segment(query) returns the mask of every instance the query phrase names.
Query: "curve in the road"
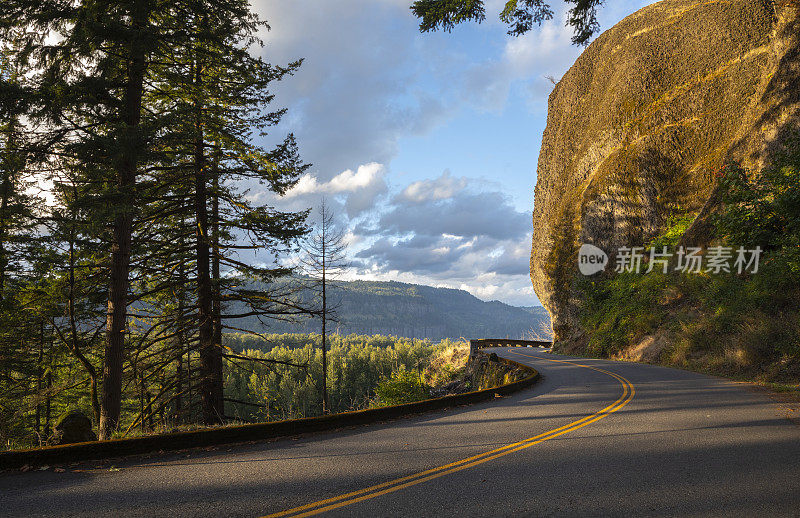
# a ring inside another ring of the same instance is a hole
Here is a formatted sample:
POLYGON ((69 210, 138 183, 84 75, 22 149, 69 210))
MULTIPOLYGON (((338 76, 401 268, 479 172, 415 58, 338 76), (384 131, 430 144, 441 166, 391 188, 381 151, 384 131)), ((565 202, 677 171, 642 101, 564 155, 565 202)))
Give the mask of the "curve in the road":
MULTIPOLYGON (((263 518, 291 517, 296 518, 312 516, 374 498, 473 467, 527 448, 581 428, 602 419, 627 405, 635 396, 635 389, 632 383, 622 376, 600 368, 569 361, 539 357, 538 359, 567 364, 597 371, 615 378, 623 386, 623 391, 618 399, 601 410, 565 425, 517 442, 451 463, 348 493, 296 507, 268 515, 263 518)), ((530 357, 512 350, 510 353, 530 359, 530 357)))

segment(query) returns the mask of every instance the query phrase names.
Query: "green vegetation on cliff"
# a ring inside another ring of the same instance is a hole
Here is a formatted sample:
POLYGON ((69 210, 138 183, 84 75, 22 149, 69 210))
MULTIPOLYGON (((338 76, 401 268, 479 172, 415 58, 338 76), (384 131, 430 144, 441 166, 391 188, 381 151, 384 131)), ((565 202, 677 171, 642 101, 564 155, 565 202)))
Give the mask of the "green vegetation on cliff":
MULTIPOLYGON (((795 385, 800 381, 800 138, 793 137, 771 165, 756 174, 731 164, 720 175, 721 207, 713 219, 718 243, 726 246, 763 249, 758 273, 752 274, 724 274, 671 272, 666 274, 656 270, 647 274, 623 273, 599 279, 583 279, 579 284, 586 301, 581 309, 581 324, 587 331, 585 352, 589 354, 656 362, 738 378, 795 385)), ((683 218, 674 221, 654 242, 658 246, 680 244, 689 219, 683 218)))

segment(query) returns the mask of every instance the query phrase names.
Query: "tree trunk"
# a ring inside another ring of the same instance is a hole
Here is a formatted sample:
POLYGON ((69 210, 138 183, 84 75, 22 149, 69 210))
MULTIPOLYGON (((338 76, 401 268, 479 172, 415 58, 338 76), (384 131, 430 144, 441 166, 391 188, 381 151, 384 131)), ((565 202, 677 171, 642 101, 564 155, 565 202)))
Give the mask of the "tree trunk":
MULTIPOLYGON (((175 424, 181 423, 183 419, 183 405, 184 373, 183 356, 186 351, 188 360, 188 354, 184 330, 185 298, 186 276, 185 263, 181 261, 178 268, 178 276, 176 328, 176 346, 178 353, 177 358, 175 400, 175 412, 174 414, 175 424)), ((182 216, 180 224, 179 245, 181 250, 184 250, 185 243, 184 236, 185 221, 182 216)), ((189 397, 188 402, 191 406, 191 398, 189 397)), ((191 378, 188 383, 191 384, 191 378)))
MULTIPOLYGON (((212 307, 213 329, 213 341, 217 348, 222 352, 222 333, 221 310, 220 261, 219 208, 219 154, 216 152, 214 160, 212 204, 212 252, 211 265, 212 287, 212 307)), ((219 376, 222 381, 221 358, 219 376)))
POLYGON ((97 374, 95 367, 91 362, 83 353, 81 349, 81 340, 79 339, 78 328, 76 320, 76 283, 75 274, 76 266, 75 262, 76 222, 77 215, 73 212, 71 215, 71 222, 69 238, 69 280, 68 303, 68 310, 70 330, 70 342, 68 346, 87 372, 90 378, 90 395, 93 412, 93 423, 99 425, 101 414, 101 408, 98 397, 97 374))
POLYGON ((2 183, 0 198, 0 302, 4 297, 6 272, 7 268, 8 260, 6 256, 6 248, 5 244, 6 240, 7 218, 7 209, 10 195, 11 187, 10 171, 6 171, 2 183))
POLYGON ((183 296, 182 292, 184 280, 183 263, 180 266, 180 289, 178 304, 178 314, 176 336, 178 355, 177 355, 175 407, 175 418, 176 424, 181 422, 181 416, 183 409, 183 398, 182 398, 184 379, 183 358, 185 347, 185 343, 183 331, 183 315, 184 311, 183 296))
POLYGON ((18 161, 16 146, 16 119, 13 115, 10 119, 6 129, 8 137, 5 152, 7 156, 3 165, 4 173, 0 196, 0 301, 4 300, 6 279, 9 260, 8 261, 6 243, 9 231, 9 219, 8 208, 16 177, 19 172, 19 166, 16 162, 18 161))
MULTIPOLYGON (((224 414, 224 405, 222 387, 221 365, 222 361, 221 351, 214 341, 212 301, 212 286, 210 272, 210 251, 207 206, 207 191, 205 159, 203 117, 203 105, 199 96, 195 101, 195 133, 194 156, 195 192, 197 287, 198 291, 198 334, 201 365, 201 404, 204 424, 218 424, 222 422, 224 414)), ((194 62, 194 78, 195 88, 198 92, 202 85, 202 67, 199 61, 194 62)))
POLYGON ((328 414, 327 374, 326 331, 327 310, 326 287, 326 280, 325 247, 328 243, 325 243, 325 230, 323 226, 323 240, 322 265, 322 393, 322 414, 328 414))
POLYGON ((52 380, 52 371, 48 370, 46 377, 46 387, 45 410, 45 418, 44 437, 46 442, 50 435, 51 431, 50 420, 51 422, 51 402, 52 380))
POLYGON ((41 403, 40 399, 42 391, 43 366, 44 352, 44 319, 40 319, 39 346, 39 350, 37 360, 37 400, 35 416, 35 429, 40 441, 40 446, 42 445, 41 436, 41 403))
MULTIPOLYGON (((107 309, 106 336, 99 435, 100 440, 109 439, 118 426, 121 404, 122 375, 127 313, 133 210, 131 204, 135 198, 136 173, 141 152, 141 144, 139 135, 144 79, 146 67, 144 42, 138 38, 133 38, 130 43, 127 79, 121 115, 125 126, 121 141, 116 144, 121 148, 117 171, 118 214, 114 217, 112 234, 110 283, 107 309)), ((132 14, 132 27, 141 28, 147 21, 149 15, 145 2, 134 6, 132 14)))

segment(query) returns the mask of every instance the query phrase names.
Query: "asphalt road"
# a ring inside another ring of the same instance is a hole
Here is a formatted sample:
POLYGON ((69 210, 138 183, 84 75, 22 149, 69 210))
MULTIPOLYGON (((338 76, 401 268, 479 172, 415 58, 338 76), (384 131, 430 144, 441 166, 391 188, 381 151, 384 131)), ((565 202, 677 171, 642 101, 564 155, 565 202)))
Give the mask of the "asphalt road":
POLYGON ((735 383, 688 372, 646 365, 555 356, 536 349, 497 349, 501 355, 533 365, 544 375, 538 385, 509 397, 392 422, 288 440, 188 452, 53 470, 0 474, 0 516, 264 516, 384 516, 741 516, 745 517, 800 516, 800 426, 785 418, 785 411, 767 397, 735 383))

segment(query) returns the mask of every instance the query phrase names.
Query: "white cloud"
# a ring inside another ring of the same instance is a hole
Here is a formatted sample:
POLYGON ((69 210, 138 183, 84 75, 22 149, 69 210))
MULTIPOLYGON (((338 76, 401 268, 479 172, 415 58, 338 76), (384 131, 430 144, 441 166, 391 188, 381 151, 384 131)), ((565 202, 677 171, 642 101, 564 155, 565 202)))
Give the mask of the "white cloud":
POLYGON ((471 102, 481 109, 497 113, 506 107, 509 96, 516 84, 520 84, 529 97, 528 103, 545 102, 553 85, 544 76, 552 76, 559 79, 583 50, 571 44, 572 30, 564 25, 566 10, 564 3, 559 0, 554 0, 552 4, 556 13, 553 19, 545 22, 539 27, 519 37, 506 36, 502 55, 489 63, 480 63, 473 66, 467 77, 467 86, 471 102))
POLYGON ((333 212, 340 217, 346 216, 350 221, 375 210, 380 201, 388 191, 385 167, 378 163, 368 163, 357 167, 355 171, 349 169, 342 172, 327 181, 320 181, 316 175, 307 173, 300 178, 297 184, 282 197, 278 197, 268 191, 261 191, 251 194, 250 198, 254 200, 266 199, 269 203, 283 210, 299 211, 309 207, 318 206, 322 199, 326 198, 333 212))
POLYGON ((284 197, 288 199, 299 196, 314 194, 329 194, 350 193, 364 189, 373 190, 377 188, 385 190, 386 184, 384 178, 384 168, 382 164, 370 163, 358 167, 356 172, 349 169, 337 175, 327 182, 319 182, 316 177, 308 173, 303 175, 295 186, 286 193, 284 197))
POLYGON ((469 190, 455 192, 451 197, 438 199, 433 197, 423 202, 409 201, 405 196, 398 196, 393 199, 393 203, 387 211, 382 212, 374 229, 362 228, 363 233, 384 234, 388 233, 400 235, 411 233, 429 236, 439 236, 446 234, 472 239, 474 237, 496 240, 512 239, 522 237, 530 230, 531 220, 527 212, 520 212, 512 204, 509 196, 500 191, 476 192, 469 190))
POLYGON ((460 288, 466 291, 472 291, 474 295, 480 298, 485 300, 489 299, 490 300, 494 298, 500 290, 500 286, 494 285, 472 286, 462 283, 460 288))
POLYGON ((432 180, 426 180, 414 182, 407 186, 398 197, 410 202, 419 203, 451 198, 466 188, 468 182, 466 178, 452 178, 449 170, 445 170, 439 178, 432 180))
POLYGON ((532 293, 527 273, 530 248, 530 213, 517 211, 500 191, 476 191, 475 186, 484 184, 468 178, 460 179, 457 188, 448 173, 439 178, 417 182, 392 198, 373 226, 365 224, 354 226, 354 234, 366 236, 356 254, 354 263, 360 274, 419 283, 422 278, 426 284, 468 289, 473 294, 483 299, 503 296, 503 300, 530 303, 536 300, 532 293))

